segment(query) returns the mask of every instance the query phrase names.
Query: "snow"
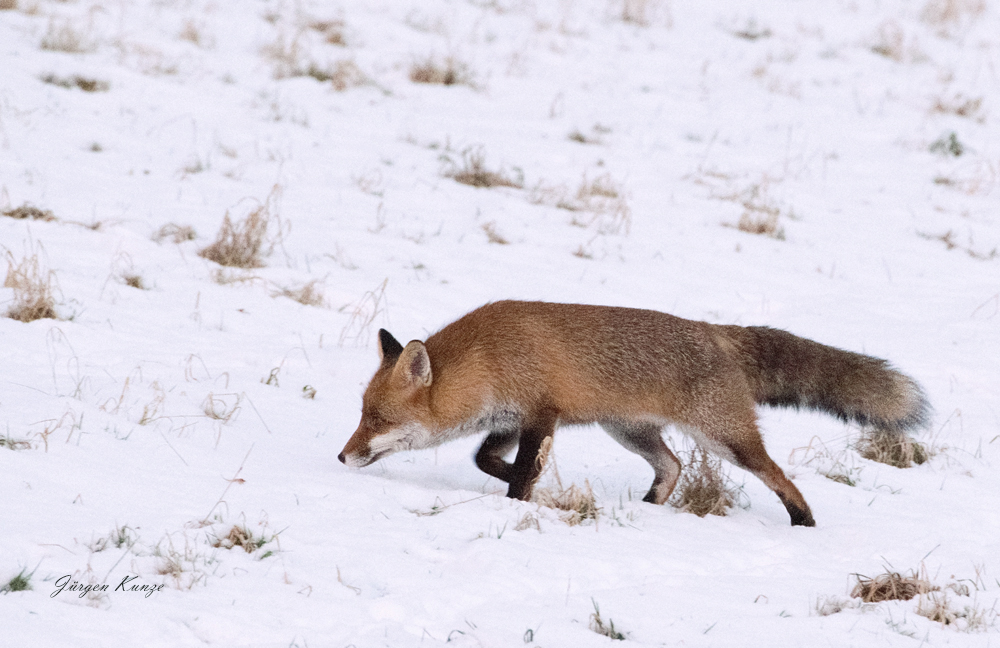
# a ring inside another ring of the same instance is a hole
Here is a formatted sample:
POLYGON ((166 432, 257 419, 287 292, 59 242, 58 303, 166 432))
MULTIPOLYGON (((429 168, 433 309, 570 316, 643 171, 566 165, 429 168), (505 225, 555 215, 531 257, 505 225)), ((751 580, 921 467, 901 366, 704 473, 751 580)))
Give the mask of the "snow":
MULTIPOLYGON (((1000 590, 1000 261, 999 10, 976 0, 701 3, 635 0, 352 2, 7 0, 0 11, 0 212, 29 203, 54 212, 55 222, 0 218, 0 250, 11 265, 36 254, 55 279, 57 320, 1 320, 0 438, 17 449, 0 448, 0 584, 24 571, 33 588, 0 597, 0 645, 295 646, 605 646, 612 640, 589 629, 595 603, 631 645, 829 646, 996 645, 1000 590), (886 358, 924 385, 936 414, 920 438, 937 452, 927 464, 903 470, 862 459, 852 446, 861 430, 812 413, 760 410, 769 450, 813 507, 817 528, 792 528, 778 499, 752 476, 730 466, 745 503, 725 517, 704 517, 639 502, 652 477, 649 467, 594 427, 560 429, 554 449, 563 482, 592 485, 602 513, 597 520, 570 527, 553 510, 509 499, 471 460, 478 438, 393 456, 357 471, 335 460, 360 417, 360 396, 377 363, 375 332, 385 326, 403 341, 426 336, 480 304, 505 297, 653 308, 707 322, 773 325, 828 344, 886 358), (921 569, 934 584, 965 583, 969 597, 948 590, 952 607, 983 612, 985 628, 945 625, 916 614, 917 600, 860 605, 848 596, 859 574, 872 575, 921 569), (261 269, 224 269, 200 257, 228 213, 236 220, 267 202, 277 243, 261 269), (626 212, 572 212, 555 205, 605 173, 619 187, 626 212), (472 188, 446 176, 476 146, 489 168, 523 180, 524 188, 472 188), (409 68, 430 58, 465 64, 472 82, 450 86, 412 83, 409 68), (783 239, 738 230, 743 202, 777 213, 783 239), (344 89, 289 70, 333 69, 351 60, 367 80, 344 89), (236 524, 269 541, 252 553, 212 546, 236 524), (311 307, 275 293, 316 280, 326 303, 311 307), (111 590, 83 596, 55 585, 64 575, 111 590), (152 239, 168 223, 194 227, 196 240, 152 239), (80 37, 80 53, 42 47, 67 29, 80 37), (316 21, 342 22, 344 45, 326 43, 316 21), (153 594, 113 590, 129 576, 164 589, 153 594), (951 132, 966 150, 958 157, 929 150, 951 132), (41 80, 102 80, 108 89, 90 92, 41 80), (821 475, 839 462, 858 483, 852 488, 821 475), (835 615, 816 612, 827 598, 853 602, 835 615), (141 275, 146 291, 123 284, 124 274, 141 275), (508 242, 491 243, 485 226, 508 242)), ((14 289, 1 288, 0 308, 13 304, 14 289)))

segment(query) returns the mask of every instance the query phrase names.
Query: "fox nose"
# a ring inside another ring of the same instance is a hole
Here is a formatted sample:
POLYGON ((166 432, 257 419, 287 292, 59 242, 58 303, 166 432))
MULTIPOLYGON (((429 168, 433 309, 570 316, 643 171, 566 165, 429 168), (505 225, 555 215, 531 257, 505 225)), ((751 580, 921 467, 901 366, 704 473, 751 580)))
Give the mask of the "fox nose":
POLYGON ((345 456, 343 452, 341 452, 338 456, 339 461, 346 464, 346 460, 345 456))

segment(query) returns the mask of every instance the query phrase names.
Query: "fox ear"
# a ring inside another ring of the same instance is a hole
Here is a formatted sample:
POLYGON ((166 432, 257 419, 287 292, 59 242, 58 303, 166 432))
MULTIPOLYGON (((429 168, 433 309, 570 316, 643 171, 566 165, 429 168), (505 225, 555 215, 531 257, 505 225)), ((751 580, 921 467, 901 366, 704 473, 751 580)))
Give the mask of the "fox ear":
POLYGON ((378 345, 379 357, 383 364, 394 364, 399 357, 403 350, 402 346, 389 332, 384 329, 380 329, 378 336, 378 345))
POLYGON ((432 376, 430 359, 425 347, 420 341, 415 340, 408 343, 401 353, 394 369, 394 374, 399 376, 409 385, 415 386, 430 387, 432 380, 432 376))

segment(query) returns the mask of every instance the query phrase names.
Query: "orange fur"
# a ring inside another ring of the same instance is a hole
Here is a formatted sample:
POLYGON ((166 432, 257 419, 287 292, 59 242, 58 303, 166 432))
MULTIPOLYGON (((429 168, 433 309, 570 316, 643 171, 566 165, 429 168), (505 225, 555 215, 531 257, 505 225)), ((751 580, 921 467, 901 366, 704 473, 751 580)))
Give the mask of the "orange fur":
POLYGON ((902 431, 925 422, 928 408, 918 384, 878 359, 825 346, 776 329, 716 325, 682 319, 657 311, 585 305, 503 301, 487 304, 443 328, 422 343, 415 340, 403 347, 386 331, 379 331, 381 364, 364 394, 361 423, 338 458, 348 465, 363 466, 395 451, 433 446, 459 436, 489 431, 475 459, 482 470, 509 483, 508 496, 528 500, 538 474, 536 458, 542 442, 560 425, 598 423, 626 448, 643 456, 654 469, 655 479, 645 500, 662 504, 669 496, 681 471, 679 462, 660 437, 662 429, 672 423, 701 444, 756 475, 782 499, 794 524, 814 525, 812 514, 802 495, 767 454, 756 423, 755 403, 822 409, 841 418, 902 431), (502 458, 517 446, 513 465, 502 458))

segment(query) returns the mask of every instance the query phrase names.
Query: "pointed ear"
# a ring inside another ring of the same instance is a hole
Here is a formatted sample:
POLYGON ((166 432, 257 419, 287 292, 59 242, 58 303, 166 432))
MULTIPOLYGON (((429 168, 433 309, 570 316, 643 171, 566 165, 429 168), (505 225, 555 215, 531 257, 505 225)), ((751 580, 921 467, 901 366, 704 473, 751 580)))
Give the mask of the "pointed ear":
POLYGON ((378 335, 378 343, 379 356, 382 364, 394 364, 404 349, 402 346, 389 332, 384 329, 380 329, 378 335))
POLYGON ((394 375, 399 377, 408 385, 419 387, 430 387, 432 380, 432 376, 430 359, 425 347, 420 341, 415 340, 408 343, 401 353, 394 369, 394 375))

